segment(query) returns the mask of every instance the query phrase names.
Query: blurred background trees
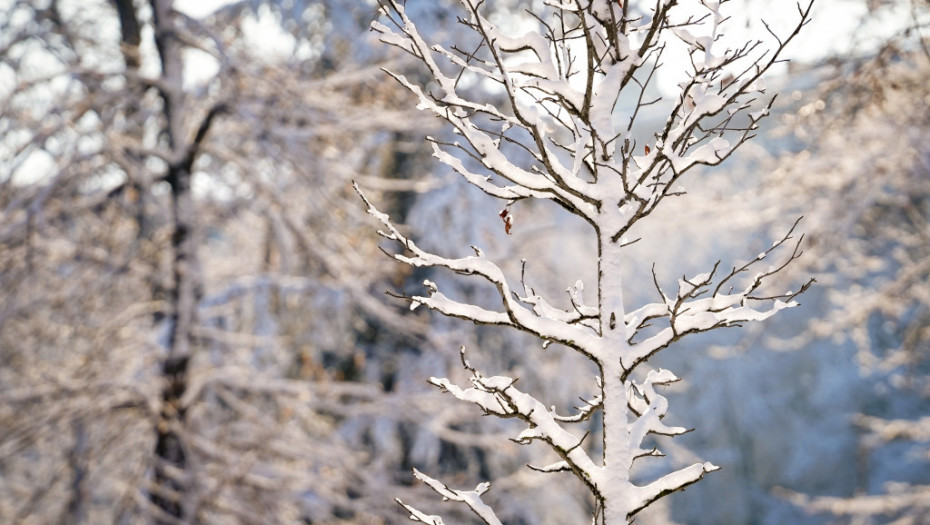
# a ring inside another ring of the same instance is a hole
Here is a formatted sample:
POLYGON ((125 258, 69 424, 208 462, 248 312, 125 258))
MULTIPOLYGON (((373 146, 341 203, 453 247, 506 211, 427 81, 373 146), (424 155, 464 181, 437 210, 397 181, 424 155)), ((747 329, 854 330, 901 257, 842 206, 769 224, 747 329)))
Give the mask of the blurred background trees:
MULTIPOLYGON (((489 300, 480 291, 422 273, 405 273, 381 255, 349 181, 355 179, 431 249, 475 243, 504 254, 532 253, 546 261, 547 287, 576 278, 573 269, 596 249, 582 242, 553 253, 540 239, 579 227, 559 214, 536 210, 507 237, 494 208, 430 163, 420 137, 438 133, 378 67, 404 71, 410 66, 372 41, 366 30, 377 6, 365 1, 242 1, 197 14, 195 2, 131 1, 5 0, 0 8, 0 521, 12 523, 402 523, 407 519, 391 498, 430 508, 432 497, 423 486, 410 486, 409 467, 427 469, 465 486, 493 476, 506 523, 563 523, 591 509, 581 493, 538 486, 546 478, 522 472, 528 452, 499 444, 505 425, 475 418, 468 407, 443 409, 441 416, 420 424, 440 399, 420 378, 460 374, 457 349, 462 343, 505 348, 477 365, 519 376, 530 387, 579 372, 554 386, 553 399, 583 394, 584 365, 554 353, 529 361, 519 349, 528 340, 494 330, 424 319, 381 293, 431 279, 469 301, 489 300)), ((724 470, 637 519, 643 523, 927 523, 930 303, 928 107, 927 4, 919 0, 888 2, 825 0, 863 16, 834 55, 817 54, 768 82, 787 94, 759 145, 730 161, 733 171, 696 178, 681 205, 658 226, 662 243, 631 245, 644 261, 678 255, 695 267, 746 249, 728 242, 756 231, 760 249, 767 229, 803 212, 808 250, 786 283, 813 274, 819 282, 796 311, 752 337, 708 336, 669 357, 686 382, 672 405, 709 419, 682 443, 724 470), (709 236, 720 225, 735 235, 709 236)), ((452 4, 410 1, 423 32, 459 32, 452 4)), ((495 17, 514 20, 524 4, 502 0, 495 17)), ((681 446, 671 460, 687 464, 693 453, 681 446)), ((808 34, 830 22, 815 17, 808 34)))
MULTIPOLYGON (((382 265, 373 241, 357 232, 363 212, 349 197, 351 177, 381 180, 415 168, 417 153, 405 145, 405 135, 429 127, 414 116, 393 109, 392 92, 354 43, 371 13, 362 4, 352 29, 329 25, 330 6, 307 3, 287 11, 275 3, 236 3, 199 20, 174 11, 170 1, 77 3, 17 1, 3 10, 3 163, 8 169, 2 179, 2 417, 0 519, 10 523, 215 522, 293 523, 304 517, 352 520, 392 503, 388 495, 366 499, 385 485, 380 468, 368 475, 366 447, 337 432, 339 423, 358 414, 394 414, 382 393, 395 385, 389 361, 367 364, 366 353, 389 347, 410 347, 425 336, 415 317, 402 317, 378 300, 375 283, 404 278, 382 265), (277 31, 278 50, 261 49, 261 31, 277 31), (378 347, 358 344, 376 337, 378 347)), ((385 184, 401 209, 412 185, 385 184)))
POLYGON ((815 89, 799 96, 797 111, 786 119, 786 134, 797 143, 808 142, 806 150, 788 150, 765 181, 785 199, 805 195, 811 244, 808 255, 809 270, 823 276, 823 312, 813 317, 802 332, 787 340, 785 347, 801 349, 823 343, 851 349, 863 384, 854 414, 845 414, 850 431, 856 435, 855 486, 852 494, 818 490, 814 498, 789 494, 789 499, 831 521, 858 523, 930 523, 930 418, 930 235, 930 147, 926 141, 930 120, 930 3, 916 2, 869 2, 869 18, 862 19, 862 27, 898 16, 903 26, 884 28, 887 35, 869 48, 859 47, 857 57, 834 61, 813 74, 824 77, 815 89))

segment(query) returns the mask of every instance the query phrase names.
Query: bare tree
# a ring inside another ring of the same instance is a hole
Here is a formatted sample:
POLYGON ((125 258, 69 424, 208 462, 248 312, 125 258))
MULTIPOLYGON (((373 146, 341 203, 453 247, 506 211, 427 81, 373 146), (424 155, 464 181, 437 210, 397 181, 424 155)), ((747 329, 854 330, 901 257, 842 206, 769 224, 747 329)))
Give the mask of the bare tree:
MULTIPOLYGON (((792 299, 811 284, 783 293, 763 293, 763 284, 801 254, 793 228, 752 260, 721 272, 719 263, 705 273, 679 279, 677 292, 666 293, 656 278, 659 301, 627 310, 620 270, 631 229, 668 197, 683 194, 679 179, 695 165, 718 166, 751 136, 773 101, 760 101, 763 76, 807 20, 812 5, 798 6, 798 21, 792 32, 766 50, 762 41, 747 42, 735 48, 722 49, 720 2, 701 2, 701 13, 679 16, 675 1, 643 5, 602 0, 550 3, 531 12, 536 28, 520 35, 506 32, 484 15, 484 1, 462 0, 465 16, 459 21, 472 31, 473 39, 448 45, 427 43, 401 2, 383 2, 384 21, 372 24, 384 42, 411 54, 427 68, 429 83, 417 83, 398 73, 390 74, 417 97, 418 107, 449 123, 458 138, 452 142, 430 138, 435 156, 487 195, 505 202, 500 215, 506 231, 533 220, 523 216, 515 223, 519 201, 527 199, 553 203, 586 222, 597 243, 597 304, 586 303, 581 280, 569 287, 563 305, 539 295, 528 283, 529 262, 523 261, 516 288, 505 268, 475 246, 470 257, 446 257, 421 248, 359 191, 382 230, 381 235, 399 247, 394 259, 415 267, 439 268, 480 279, 496 290, 498 306, 472 304, 444 295, 431 280, 423 282, 428 294, 405 297, 413 309, 419 306, 476 323, 510 327, 536 336, 544 348, 555 342, 584 356, 599 369, 595 389, 576 413, 562 416, 516 386, 516 378, 484 375, 462 355, 462 364, 471 375, 471 387, 462 388, 445 378, 430 378, 431 384, 498 417, 519 419, 528 426, 515 438, 518 443, 545 442, 556 456, 555 463, 534 469, 548 473, 571 472, 593 495, 595 523, 626 523, 639 511, 665 495, 695 483, 718 466, 700 462, 644 483, 634 482, 632 470, 637 459, 662 455, 649 441, 649 435, 676 436, 688 429, 662 423, 669 403, 655 388, 679 380, 669 370, 644 370, 647 359, 686 335, 765 319, 784 308, 796 305, 792 299), (648 94, 671 38, 685 43, 690 62, 664 125, 658 129, 640 130, 643 110, 661 101, 648 94), (591 456, 580 428, 597 413, 602 419, 601 459, 591 456), (768 269, 753 270, 784 246, 789 254, 768 269), (483 86, 506 94, 505 105, 489 104, 483 86), (636 101, 628 114, 616 115, 621 96, 636 101), (741 284, 739 279, 752 270, 757 272, 741 284), (634 136, 650 137, 639 145, 634 136)), ((485 482, 473 490, 456 490, 417 470, 414 474, 446 499, 464 503, 485 523, 501 523, 495 512, 480 499, 490 486, 485 482)), ((415 521, 438 524, 442 519, 401 503, 415 521)))

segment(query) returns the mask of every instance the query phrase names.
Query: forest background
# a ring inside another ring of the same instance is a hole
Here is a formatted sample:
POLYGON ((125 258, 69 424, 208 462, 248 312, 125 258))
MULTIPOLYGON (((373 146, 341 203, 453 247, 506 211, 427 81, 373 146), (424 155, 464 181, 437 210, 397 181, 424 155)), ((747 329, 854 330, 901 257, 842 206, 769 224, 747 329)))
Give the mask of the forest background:
MULTIPOLYGON (((542 351, 520 335, 431 316, 383 293, 420 293, 425 278, 478 305, 494 299, 488 290, 432 272, 399 266, 379 252, 375 225, 350 185, 353 179, 421 244, 444 253, 474 244, 507 260, 533 259, 533 285, 556 295, 581 276, 590 279, 596 254, 564 212, 542 206, 512 205, 513 223, 506 232, 498 207, 433 160, 424 136, 446 134, 381 67, 416 77, 424 73, 367 32, 378 6, 366 1, 243 1, 190 12, 186 2, 91 2, 7 0, 0 16, 0 523, 403 523, 408 517, 394 497, 467 523, 467 511, 442 503, 410 474, 413 467, 465 488, 491 479, 489 498, 505 523, 571 523, 591 513, 584 490, 524 468, 542 462, 538 450, 508 441, 520 427, 482 417, 474 407, 453 403, 425 382, 430 376, 464 379, 458 347, 484 348, 469 359, 547 392, 555 404, 590 395, 591 366, 553 348, 542 351)), ((670 421, 696 430, 662 447, 676 466, 701 458, 724 467, 689 489, 662 500, 637 517, 637 523, 930 523, 930 362, 930 58, 926 1, 820 0, 805 34, 787 50, 793 61, 766 76, 769 92, 782 94, 758 136, 721 167, 692 175, 687 192, 637 231, 626 281, 643 283, 630 300, 653 294, 652 263, 661 282, 674 282, 683 263, 688 273, 765 249, 800 215, 805 254, 780 277, 789 288, 813 276, 819 283, 800 298, 803 305, 765 323, 684 340, 657 361, 684 379, 670 390, 670 421)), ((423 32, 450 42, 462 37, 455 2, 409 2, 408 11, 423 32)), ((781 18, 762 2, 728 2, 735 34, 756 35, 781 18)), ((519 26, 532 2, 489 2, 489 17, 519 26)))

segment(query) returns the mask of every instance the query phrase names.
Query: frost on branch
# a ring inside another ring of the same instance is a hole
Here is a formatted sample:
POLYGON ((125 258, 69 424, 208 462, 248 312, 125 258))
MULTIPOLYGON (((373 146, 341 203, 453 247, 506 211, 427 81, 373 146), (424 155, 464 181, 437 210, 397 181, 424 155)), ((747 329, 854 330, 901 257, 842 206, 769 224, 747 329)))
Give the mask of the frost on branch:
MULTIPOLYGON (((431 378, 430 383, 493 416, 518 419, 527 425, 514 441, 544 443, 559 457, 551 466, 535 468, 543 473, 570 472, 588 488, 596 501, 595 523, 621 525, 656 499, 694 483, 718 467, 700 462, 639 486, 629 478, 635 460, 662 455, 644 445, 647 435, 674 436, 687 430, 663 423, 669 404, 655 389, 678 379, 668 371, 639 372, 638 368, 651 356, 687 334, 762 320, 796 303, 791 300, 801 291, 765 295, 762 284, 800 255, 799 238, 788 258, 766 269, 761 264, 792 239, 793 228, 768 251, 718 277, 718 264, 709 272, 680 280, 676 294, 668 296, 656 282, 661 301, 626 312, 621 271, 625 233, 668 197, 683 194, 679 179, 695 166, 718 166, 752 136, 774 100, 765 96, 763 77, 807 20, 812 4, 797 5, 797 24, 787 37, 773 34, 729 49, 720 40, 726 20, 718 2, 699 1, 700 14, 679 16, 675 0, 639 3, 602 0, 546 1, 546 9, 530 13, 537 27, 521 34, 508 34, 483 14, 484 1, 460 0, 464 13, 460 21, 477 39, 477 45, 429 43, 399 1, 383 0, 380 19, 371 25, 383 42, 411 56, 424 67, 431 81, 419 83, 400 73, 387 72, 415 96, 418 108, 448 123, 454 138, 428 137, 436 158, 490 197, 504 202, 500 216, 507 234, 514 228, 511 204, 526 198, 554 203, 588 223, 598 246, 596 306, 585 303, 579 280, 558 303, 525 286, 525 260, 520 290, 510 285, 500 265, 473 246, 474 256, 442 256, 422 249, 357 190, 391 246, 390 257, 413 267, 443 269, 484 282, 496 290, 497 306, 483 307, 451 298, 427 279, 423 295, 403 296, 413 309, 422 306, 444 315, 482 324, 504 326, 537 336, 545 347, 554 341, 590 359, 600 372, 592 383, 597 392, 572 415, 558 415, 506 376, 485 376, 462 361, 471 376, 471 386, 465 389, 444 378, 431 378), (682 40, 689 65, 675 95, 666 100, 649 96, 669 40, 682 40), (590 458, 582 445, 588 432, 570 426, 587 421, 597 411, 602 417, 603 458, 590 458), (662 125, 640 119, 643 107, 666 107, 669 115, 662 125), (633 108, 621 108, 620 100, 636 100, 633 108), (650 137, 639 145, 634 137, 650 137)), ((417 475, 446 497, 467 503, 465 494, 417 475)), ((533 217, 522 215, 519 224, 532 224, 533 217)), ((438 524, 438 517, 413 515, 438 524)))

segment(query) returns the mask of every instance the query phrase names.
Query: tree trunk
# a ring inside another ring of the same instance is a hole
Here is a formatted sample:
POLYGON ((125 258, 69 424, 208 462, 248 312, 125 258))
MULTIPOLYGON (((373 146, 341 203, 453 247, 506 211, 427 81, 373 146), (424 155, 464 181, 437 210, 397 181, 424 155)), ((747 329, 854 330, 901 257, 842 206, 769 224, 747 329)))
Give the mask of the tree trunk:
POLYGON ((633 461, 628 425, 629 409, 627 405, 621 356, 627 345, 625 330, 621 275, 620 271, 621 251, 620 243, 610 240, 610 232, 598 231, 598 283, 601 342, 604 355, 608 356, 600 365, 602 384, 603 414, 603 466, 606 475, 598 485, 598 496, 603 509, 601 522, 605 525, 615 525, 626 524, 630 507, 625 502, 630 499, 625 494, 633 489, 629 476, 633 461))
POLYGON ((186 518, 183 498, 187 491, 187 451, 179 430, 185 426, 185 408, 180 404, 188 383, 188 367, 192 353, 193 339, 192 330, 196 321, 196 309, 200 293, 199 272, 194 234, 194 217, 191 190, 191 174, 192 154, 183 140, 182 125, 183 105, 181 47, 174 24, 171 0, 151 0, 156 43, 162 66, 161 95, 164 103, 165 133, 172 159, 165 177, 171 188, 172 206, 172 262, 173 286, 169 294, 170 311, 167 356, 162 365, 163 382, 162 405, 156 431, 156 446, 155 487, 151 494, 151 502, 167 516, 156 518, 157 523, 168 522, 161 518, 186 518))

